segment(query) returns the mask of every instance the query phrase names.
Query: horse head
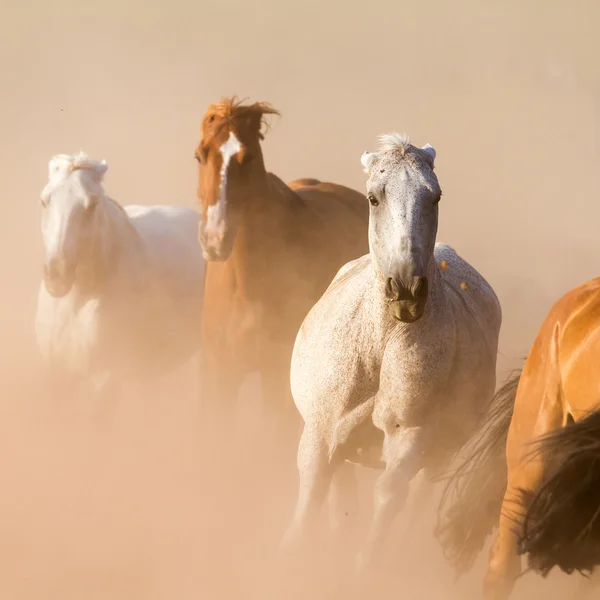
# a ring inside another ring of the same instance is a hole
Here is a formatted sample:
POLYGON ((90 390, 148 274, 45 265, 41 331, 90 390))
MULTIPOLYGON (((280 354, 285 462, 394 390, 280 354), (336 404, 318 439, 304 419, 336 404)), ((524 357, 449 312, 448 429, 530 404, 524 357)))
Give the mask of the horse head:
POLYGON ((201 203, 201 221, 199 229, 199 239, 207 260, 227 260, 233 248, 238 225, 245 208, 244 193, 253 182, 253 177, 264 175, 264 164, 260 143, 264 138, 263 130, 266 115, 280 114, 267 103, 259 102, 245 105, 234 97, 209 106, 202 123, 202 138, 195 152, 195 157, 199 165, 198 197, 201 203))
POLYGON ((410 144, 407 136, 398 134, 381 135, 379 152, 363 153, 361 161, 368 176, 367 195, 370 205, 369 230, 369 243, 371 255, 376 269, 385 282, 385 295, 394 308, 394 317, 403 322, 415 322, 423 315, 429 292, 429 281, 438 226, 438 204, 441 197, 441 190, 434 171, 435 149, 428 144, 422 148, 416 148, 410 144))
POLYGON ((81 153, 77 155, 57 155, 49 161, 49 179, 41 194, 41 202, 43 207, 42 222, 42 232, 45 255, 43 274, 45 287, 52 296, 62 297, 69 293, 75 282, 77 269, 83 258, 88 252, 93 238, 94 223, 97 218, 97 207, 104 194, 102 183, 103 177, 108 167, 106 161, 96 161, 81 153))

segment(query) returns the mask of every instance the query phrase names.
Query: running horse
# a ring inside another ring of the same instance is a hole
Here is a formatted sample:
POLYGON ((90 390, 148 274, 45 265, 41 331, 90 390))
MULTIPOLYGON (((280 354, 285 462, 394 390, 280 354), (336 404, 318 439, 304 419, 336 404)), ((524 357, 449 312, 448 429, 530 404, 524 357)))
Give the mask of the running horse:
POLYGON ((496 395, 490 411, 477 434, 469 442, 464 460, 450 479, 440 506, 438 536, 449 559, 460 573, 469 568, 496 524, 498 528, 490 553, 484 588, 485 600, 505 600, 510 597, 516 579, 521 572, 521 555, 528 554, 529 568, 545 576, 556 565, 565 572, 590 571, 600 562, 600 395, 598 372, 600 357, 600 277, 571 290, 554 304, 541 327, 522 370, 514 375, 496 395))
POLYGON ((259 372, 261 379, 265 411, 276 417, 285 414, 292 418, 293 410, 289 388, 289 364, 295 336, 305 315, 325 290, 341 265, 367 252, 368 203, 363 194, 345 187, 312 179, 300 179, 287 184, 266 169, 261 148, 267 116, 280 114, 270 104, 263 102, 245 104, 234 97, 209 106, 202 123, 202 138, 195 152, 199 167, 198 195, 201 205, 199 240, 207 260, 202 336, 201 401, 212 418, 231 418, 240 384, 248 374, 259 372))
POLYGON ((160 380, 200 354, 200 330, 205 262, 197 242, 199 212, 190 208, 166 205, 122 205, 109 197, 104 188, 104 177, 109 165, 82 152, 76 155, 58 154, 49 161, 49 179, 41 194, 41 228, 44 246, 43 278, 39 288, 35 327, 37 343, 52 383, 61 397, 79 388, 87 389, 100 399, 103 407, 114 404, 116 394, 122 394, 131 384, 156 386, 160 380))
POLYGON ((379 559, 392 523, 405 503, 410 481, 423 469, 428 479, 447 465, 469 437, 494 395, 497 346, 502 317, 500 304, 491 286, 478 271, 449 246, 436 242, 441 188, 434 170, 436 153, 432 146, 414 147, 404 134, 383 134, 378 152, 365 152, 361 160, 368 177, 367 186, 370 211, 368 230, 370 253, 346 264, 307 316, 298 332, 291 363, 291 385, 294 400, 305 424, 298 448, 299 491, 294 516, 281 544, 282 552, 293 552, 310 540, 319 519, 322 504, 328 499, 330 533, 346 537, 356 523, 357 499, 352 463, 380 470, 374 490, 374 508, 369 531, 355 562, 359 571, 372 567, 379 559))

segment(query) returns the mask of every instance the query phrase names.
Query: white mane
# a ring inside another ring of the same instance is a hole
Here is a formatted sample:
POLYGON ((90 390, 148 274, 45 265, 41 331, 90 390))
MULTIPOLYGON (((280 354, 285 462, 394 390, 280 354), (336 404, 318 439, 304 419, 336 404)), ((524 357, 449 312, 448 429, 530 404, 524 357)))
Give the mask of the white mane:
POLYGON ((42 200, 46 200, 50 195, 55 187, 61 184, 69 177, 71 173, 77 170, 85 171, 90 177, 81 177, 81 183, 85 191, 93 194, 104 193, 102 186, 103 177, 108 168, 108 163, 104 160, 93 159, 81 150, 77 155, 60 154, 56 155, 49 161, 48 170, 48 183, 42 192, 42 200))
POLYGON ((381 134, 378 138, 380 151, 388 151, 399 150, 403 153, 409 149, 410 145, 410 141, 408 135, 405 133, 392 132, 392 133, 381 134))

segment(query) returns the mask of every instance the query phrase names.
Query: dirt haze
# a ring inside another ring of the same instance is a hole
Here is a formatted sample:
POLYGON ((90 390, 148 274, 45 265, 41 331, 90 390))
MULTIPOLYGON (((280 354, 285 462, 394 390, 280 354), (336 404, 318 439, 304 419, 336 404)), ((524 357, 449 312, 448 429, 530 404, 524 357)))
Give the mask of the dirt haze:
MULTIPOLYGON (((4 188, 0 267, 3 277, 0 313, 0 597, 6 600, 187 599, 355 599, 393 594, 414 600, 478 598, 485 555, 470 575, 455 584, 431 536, 432 514, 407 534, 398 522, 381 575, 357 583, 350 578, 348 558, 328 553, 304 557, 295 565, 282 565, 275 558, 276 545, 293 507, 297 482, 293 459, 278 436, 266 435, 257 421, 253 388, 243 393, 243 427, 199 440, 194 393, 185 369, 149 398, 133 397, 120 407, 112 425, 96 423, 84 403, 72 407, 48 395, 41 384, 33 323, 42 256, 39 198, 52 154, 80 151, 109 160, 106 191, 121 203, 164 203, 194 206, 197 173, 193 155, 204 109, 225 94, 269 101, 282 112, 263 144, 267 167, 285 180, 312 176, 364 190, 360 153, 375 147, 377 134, 392 130, 406 131, 416 144, 432 143, 437 151, 437 172, 443 191, 438 239, 450 244, 485 275, 500 297, 504 315, 498 368, 500 378, 524 356, 549 306, 569 288, 599 273, 600 47, 600 5, 593 0, 480 2, 342 2, 220 1, 36 2, 4 3, 0 25, 0 71, 2 75, 0 166, 4 188)), ((546 580, 527 575, 519 584, 514 598, 563 599, 575 591, 580 578, 555 575, 546 580)), ((363 506, 368 518, 372 473, 364 473, 363 506)))

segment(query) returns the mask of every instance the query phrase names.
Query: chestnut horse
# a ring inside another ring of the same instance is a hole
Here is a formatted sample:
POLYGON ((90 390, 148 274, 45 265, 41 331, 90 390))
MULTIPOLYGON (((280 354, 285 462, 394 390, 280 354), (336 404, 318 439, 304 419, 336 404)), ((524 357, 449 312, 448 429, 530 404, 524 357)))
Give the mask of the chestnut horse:
POLYGON ((343 186, 311 179, 296 180, 288 185, 265 169, 261 145, 266 116, 280 114, 267 103, 242 104, 234 97, 209 106, 202 123, 202 138, 195 153, 199 166, 198 194, 201 204, 199 240, 207 260, 202 338, 203 362, 200 385, 203 406, 211 412, 211 417, 230 419, 240 385, 247 375, 258 372, 261 376, 265 410, 275 416, 286 412, 291 419, 294 412, 289 387, 289 365, 295 337, 304 317, 323 293, 341 266, 367 252, 368 202, 363 194, 343 186))
POLYGON ((529 553, 529 567, 545 576, 554 565, 566 571, 591 570, 600 560, 600 394, 598 371, 600 356, 600 278, 596 278, 570 291, 555 303, 542 325, 523 368, 496 395, 488 415, 476 437, 471 440, 466 459, 451 478, 442 501, 437 534, 448 558, 460 572, 469 568, 496 522, 498 530, 490 552, 489 564, 484 586, 486 600, 508 599, 521 569, 520 554, 529 553), (454 500, 445 516, 442 510, 453 494, 454 500))

